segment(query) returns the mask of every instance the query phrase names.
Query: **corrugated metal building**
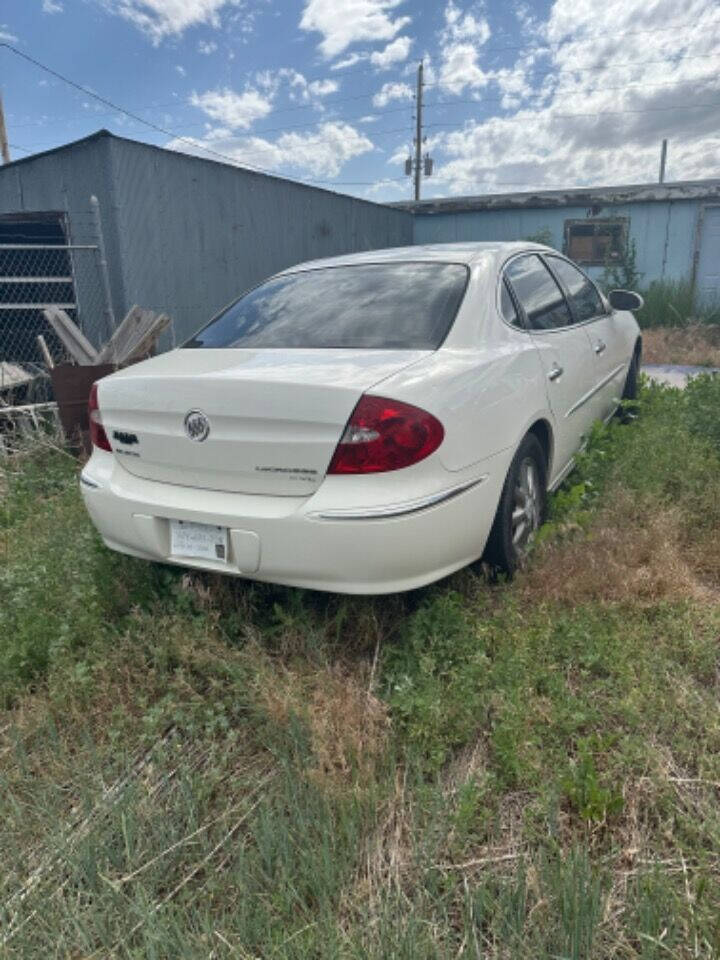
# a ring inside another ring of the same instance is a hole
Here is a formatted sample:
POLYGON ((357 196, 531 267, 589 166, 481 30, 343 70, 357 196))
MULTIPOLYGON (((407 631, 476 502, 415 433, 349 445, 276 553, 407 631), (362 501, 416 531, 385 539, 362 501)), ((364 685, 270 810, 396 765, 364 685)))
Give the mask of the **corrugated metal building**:
POLYGON ((658 279, 690 280, 700 295, 720 299, 720 179, 704 181, 600 188, 589 188, 439 199, 392 205, 414 214, 414 243, 525 239, 546 233, 551 244, 584 266, 591 275, 599 276, 607 263, 618 257, 626 241, 636 241, 637 265, 643 287, 658 279))
POLYGON ((134 303, 172 315, 178 340, 189 335, 233 297, 270 274, 304 260, 343 253, 412 243, 412 217, 408 212, 272 176, 114 136, 104 130, 82 140, 0 167, 0 303, 0 358, 38 359, 35 337, 43 322, 36 305, 50 300, 64 304, 95 343, 105 338, 107 322, 103 279, 99 265, 98 236, 90 198, 97 197, 104 236, 112 310, 119 320, 134 303), (69 251, 55 249, 67 242, 69 251), (3 283, 9 276, 19 282, 3 283))
POLYGON ((240 292, 281 269, 305 260, 348 252, 418 243, 478 240, 515 240, 542 235, 597 276, 634 240, 642 286, 659 279, 688 279, 702 296, 720 298, 720 180, 452 198, 383 205, 280 178, 114 136, 104 130, 82 140, 0 167, 0 360, 39 360, 35 335, 42 331, 52 341, 40 309, 45 302, 62 305, 96 345, 106 339, 112 326, 134 303, 172 315, 176 339, 183 340, 240 292))

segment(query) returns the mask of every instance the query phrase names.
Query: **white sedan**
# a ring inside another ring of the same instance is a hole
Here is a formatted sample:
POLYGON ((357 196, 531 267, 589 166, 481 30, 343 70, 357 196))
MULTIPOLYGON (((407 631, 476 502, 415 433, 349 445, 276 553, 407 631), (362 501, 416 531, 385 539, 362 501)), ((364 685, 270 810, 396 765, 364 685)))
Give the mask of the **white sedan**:
POLYGON ((638 294, 614 290, 607 300, 575 265, 551 249, 530 243, 468 243, 410 247, 356 254, 300 265, 270 278, 235 301, 181 347, 104 378, 93 387, 90 404, 93 453, 79 478, 86 506, 107 547, 138 557, 288 585, 352 593, 384 593, 412 589, 438 579, 482 557, 510 573, 520 564, 545 513, 547 493, 563 480, 594 421, 609 419, 623 397, 635 396, 642 338, 632 311, 643 304, 638 294))

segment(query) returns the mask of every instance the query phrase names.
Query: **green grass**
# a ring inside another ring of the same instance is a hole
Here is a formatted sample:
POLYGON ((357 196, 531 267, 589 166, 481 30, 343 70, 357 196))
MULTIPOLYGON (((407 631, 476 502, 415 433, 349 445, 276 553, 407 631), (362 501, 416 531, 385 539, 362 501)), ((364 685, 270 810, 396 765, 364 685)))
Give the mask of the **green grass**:
POLYGON ((667 280, 653 282, 640 290, 645 302, 643 309, 637 312, 636 316, 641 327, 645 329, 659 327, 684 327, 694 324, 720 324, 720 303, 710 302, 698 303, 690 282, 685 280, 667 280))
POLYGON ((474 568, 414 594, 385 598, 345 598, 197 575, 115 556, 100 546, 79 502, 73 463, 61 453, 28 451, 3 465, 0 586, 0 957, 125 958, 437 958, 707 958, 720 956, 720 709, 716 692, 720 627, 720 439, 717 434, 718 382, 708 376, 686 393, 645 386, 636 423, 597 430, 571 481, 553 500, 550 522, 526 572, 511 583, 492 585, 474 568))

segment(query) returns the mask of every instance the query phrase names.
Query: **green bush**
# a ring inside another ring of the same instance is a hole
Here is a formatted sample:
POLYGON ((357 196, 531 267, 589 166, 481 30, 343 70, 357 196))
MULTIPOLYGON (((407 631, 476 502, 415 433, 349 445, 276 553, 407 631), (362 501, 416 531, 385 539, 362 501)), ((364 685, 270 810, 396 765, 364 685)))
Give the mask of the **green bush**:
POLYGON ((688 384, 684 394, 686 413, 688 427, 692 433, 711 442, 720 452, 720 376, 708 373, 693 377, 688 384))

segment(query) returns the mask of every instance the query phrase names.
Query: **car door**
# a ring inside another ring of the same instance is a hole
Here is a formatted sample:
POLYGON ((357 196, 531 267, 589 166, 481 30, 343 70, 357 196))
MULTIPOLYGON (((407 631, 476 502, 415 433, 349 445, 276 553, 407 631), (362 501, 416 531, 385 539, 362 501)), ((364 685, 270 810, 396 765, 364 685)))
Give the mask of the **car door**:
POLYGON ((584 326, 575 324, 563 291, 542 258, 536 253, 520 254, 508 262, 505 268, 505 275, 524 314, 526 326, 539 352, 544 372, 548 402, 554 417, 554 455, 551 483, 561 475, 588 435, 594 416, 585 399, 593 384, 594 358, 589 339, 584 326))
POLYGON ((604 420, 610 417, 618 405, 622 394, 632 347, 628 348, 627 338, 624 334, 619 318, 606 304, 594 284, 578 267, 561 257, 549 254, 545 259, 566 293, 575 323, 584 325, 592 347, 594 376, 593 393, 587 400, 595 418, 604 420))

